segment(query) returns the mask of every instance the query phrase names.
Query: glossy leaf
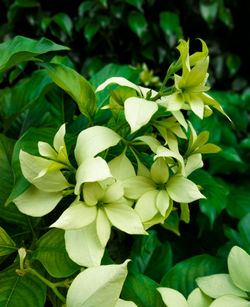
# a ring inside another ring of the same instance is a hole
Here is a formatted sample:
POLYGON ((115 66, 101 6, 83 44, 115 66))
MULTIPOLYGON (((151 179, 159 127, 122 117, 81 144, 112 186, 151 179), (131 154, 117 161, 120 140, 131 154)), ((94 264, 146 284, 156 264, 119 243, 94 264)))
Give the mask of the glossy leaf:
POLYGON ((58 45, 47 39, 43 38, 38 41, 34 40, 21 36, 16 36, 13 40, 0 44, 0 51, 1 55, 0 64, 0 72, 3 72, 20 63, 24 61, 30 60, 36 56, 52 51, 68 50, 69 48, 64 46, 58 45))
POLYGON ((68 36, 72 36, 72 34, 73 24, 71 19, 67 14, 63 13, 59 13, 53 16, 53 21, 60 26, 62 30, 66 33, 67 33, 68 36))
POLYGON ((70 95, 77 104, 82 114, 92 120, 95 114, 97 105, 96 104, 96 99, 95 94, 90 84, 84 77, 79 74, 74 70, 68 67, 61 64, 54 64, 43 64, 43 67, 45 67, 49 74, 52 80, 60 87, 70 95))
POLYGON ((32 255, 32 259, 39 260, 44 266, 49 274, 54 277, 59 278, 67 277, 71 275, 78 270, 79 270, 79 266, 70 259, 65 248, 64 237, 64 231, 57 229, 53 229, 44 234, 36 243, 36 248, 34 254, 32 255))
POLYGON ((209 255, 204 254, 204 255, 195 256, 185 260, 178 263, 165 274, 161 282, 161 286, 175 289, 181 292, 186 298, 190 293, 196 286, 195 280, 197 277, 209 275, 222 272, 226 270, 224 262, 220 259, 209 255))
POLYGON ((43 307, 45 303, 46 297, 46 285, 35 276, 29 273, 21 276, 16 273, 17 265, 13 265, 0 272, 0 306, 8 306, 32 307, 36 306, 39 307, 43 307))
POLYGON ((1 226, 0 229, 0 256, 2 256, 10 254, 16 251, 16 245, 15 243, 7 233, 1 226))
POLYGON ((128 276, 124 284, 124 286, 122 292, 122 297, 127 300, 131 300, 131 301, 135 302, 138 307, 146 307, 150 306, 159 307, 163 307, 165 306, 162 301, 159 292, 157 291, 158 283, 155 282, 145 275, 132 272, 129 272, 128 276))
POLYGON ((95 20, 89 20, 91 21, 87 23, 84 29, 84 35, 88 42, 90 42, 95 35, 98 31, 100 27, 99 23, 95 20))
POLYGON ((229 190, 227 186, 216 181, 215 181, 211 175, 203 170, 198 170, 190 175, 190 179, 196 183, 202 186, 202 192, 206 197, 206 199, 201 199, 199 202, 201 211, 208 216, 210 221, 210 225, 212 226, 216 218, 225 207, 226 209, 227 199, 227 195, 229 194, 229 190))

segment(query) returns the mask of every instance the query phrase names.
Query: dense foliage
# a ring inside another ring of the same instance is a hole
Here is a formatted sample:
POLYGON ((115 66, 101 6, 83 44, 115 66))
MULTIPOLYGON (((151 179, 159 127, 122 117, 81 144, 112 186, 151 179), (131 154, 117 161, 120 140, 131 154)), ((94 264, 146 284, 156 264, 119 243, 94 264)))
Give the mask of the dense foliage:
POLYGON ((247 49, 239 50, 238 29, 241 23, 237 7, 233 2, 220 0, 186 1, 157 5, 157 1, 85 1, 81 3, 60 4, 51 8, 49 3, 32 0, 17 0, 13 3, 5 0, 3 4, 8 15, 0 30, 0 85, 0 306, 62 306, 67 298, 67 306, 99 306, 116 307, 181 306, 249 306, 250 212, 249 160, 250 136, 248 131, 250 94, 247 79, 247 49), (190 39, 190 46, 182 37, 205 37, 210 54, 204 41, 190 39), (36 41, 16 34, 32 36, 36 41))

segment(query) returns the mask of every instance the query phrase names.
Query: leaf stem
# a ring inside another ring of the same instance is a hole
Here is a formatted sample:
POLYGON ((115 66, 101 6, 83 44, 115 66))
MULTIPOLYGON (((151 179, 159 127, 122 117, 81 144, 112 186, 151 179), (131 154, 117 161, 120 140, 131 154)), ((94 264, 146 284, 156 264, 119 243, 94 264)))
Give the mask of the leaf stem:
POLYGON ((35 270, 29 267, 28 268, 24 270, 24 272, 28 272, 34 275, 38 278, 49 287, 50 287, 55 294, 61 301, 65 303, 66 301, 65 297, 58 291, 57 287, 67 287, 64 281, 63 282, 53 283, 40 274, 35 270))

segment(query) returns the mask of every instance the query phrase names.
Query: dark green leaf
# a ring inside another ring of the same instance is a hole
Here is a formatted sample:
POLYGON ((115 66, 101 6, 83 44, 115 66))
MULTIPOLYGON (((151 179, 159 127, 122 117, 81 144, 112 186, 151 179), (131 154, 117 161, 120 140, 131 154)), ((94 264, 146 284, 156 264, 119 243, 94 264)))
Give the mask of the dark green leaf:
POLYGON ((170 215, 168 217, 164 222, 165 223, 161 226, 168 230, 173 232, 174 233, 178 236, 180 236, 179 226, 180 220, 180 219, 177 212, 176 211, 172 211, 170 215))
POLYGON ((46 297, 46 285, 42 282, 35 276, 28 273, 23 276, 18 276, 15 270, 19 268, 15 265, 12 265, 0 273, 0 306, 11 307, 35 307, 43 307, 45 303, 46 297))
POLYGON ((160 25, 165 34, 168 36, 172 35, 177 34, 180 29, 179 17, 176 13, 170 12, 161 12, 160 15, 160 25))
POLYGON ((142 11, 142 6, 144 2, 144 0, 126 0, 126 2, 132 5, 137 8, 141 11, 142 11))
POLYGON ((54 16, 53 15, 53 20, 67 35, 71 37, 72 35, 73 24, 71 19, 67 14, 63 13, 59 13, 54 16))
POLYGON ((200 208, 203 213, 207 215, 210 221, 211 228, 215 220, 222 210, 226 208, 227 202, 227 196, 229 193, 229 189, 226 185, 221 182, 219 183, 208 173, 203 170, 197 170, 190 175, 190 179, 197 184, 202 186, 202 192, 206 198, 199 200, 200 208))
POLYGON ((137 238, 132 248, 131 252, 130 257, 132 261, 130 265, 130 269, 134 271, 134 272, 143 273, 151 278, 156 281, 160 281, 161 277, 169 270, 172 265, 172 250, 170 245, 168 242, 162 243, 158 240, 157 235, 155 231, 148 231, 150 236, 141 236, 137 238))
POLYGON ((38 240, 36 244, 36 249, 31 259, 36 259, 40 261, 44 266, 50 275, 57 278, 68 277, 81 268, 71 260, 68 255, 65 248, 64 235, 64 231, 60 229, 53 229, 49 231, 38 240))
POLYGON ((241 60, 240 56, 234 54, 227 56, 226 64, 229 71, 230 75, 231 76, 235 75, 239 69, 241 65, 241 60))
POLYGON ((156 289, 159 285, 148 277, 142 274, 141 274, 130 272, 128 275, 123 287, 122 294, 122 298, 126 300, 130 300, 137 304, 138 307, 147 307, 151 306, 158 307, 163 307, 165 306, 161 299, 159 292, 156 289))
POLYGON ((47 92, 50 88, 53 83, 47 72, 44 70, 39 71, 35 71, 29 79, 27 79, 14 87, 14 88, 8 91, 3 92, 1 99, 2 99, 2 103, 1 112, 5 114, 1 115, 5 118, 4 126, 7 131, 10 126, 17 116, 31 106, 36 100, 47 92))
POLYGON ((201 14, 204 19, 208 24, 214 21, 215 18, 217 14, 218 8, 218 1, 216 0, 210 1, 202 0, 200 3, 200 10, 201 14))
POLYGON ((90 120, 94 117, 96 110, 97 105, 96 104, 96 99, 95 94, 90 84, 84 77, 79 74, 74 70, 68 67, 61 64, 49 64, 42 64, 47 70, 50 76, 55 83, 70 95, 77 104, 82 114, 89 118, 90 120))
POLYGON ((198 277, 219 273, 226 272, 226 265, 222 259, 218 258, 209 255, 203 254, 205 255, 201 255, 195 256, 180 262, 173 267, 165 274, 161 282, 161 286, 165 287, 169 287, 180 291, 183 295, 187 297, 192 290, 197 287, 195 280, 198 277))
POLYGON ((250 213, 249 213, 244 217, 242 218, 238 224, 238 228, 242 239, 243 241, 243 246, 242 246, 249 254, 250 252, 250 213))
POLYGON ((250 193, 249 188, 245 187, 235 187, 231 186, 230 193, 228 199, 228 204, 226 209, 228 213, 229 214, 234 217, 240 219, 250 212, 250 193))
POLYGON ((91 21, 87 23, 84 29, 84 35, 88 42, 90 42, 95 35, 99 29, 100 27, 99 23, 96 22, 98 21, 93 20, 89 20, 91 21))
POLYGON ((79 6, 78 11, 79 16, 82 17, 83 17, 86 12, 90 10, 90 9, 93 5, 93 2, 91 1, 86 1, 82 2, 79 6))
POLYGON ((20 36, 16 36, 13 40, 0 44, 0 72, 3 72, 20 63, 24 61, 30 60, 38 55, 53 51, 67 50, 70 48, 60 45, 56 44, 49 40, 45 38, 43 38, 38 41, 34 40, 24 37, 20 36))
POLYGON ((10 254, 16 251, 16 245, 15 243, 2 227, 0 227, 0 256, 2 256, 10 254))
POLYGON ((39 2, 38 2, 34 0, 16 0, 15 2, 18 6, 23 7, 29 8, 30 7, 35 7, 39 6, 39 2))
POLYGON ((142 36, 145 32, 147 28, 147 22, 145 18, 141 13, 136 12, 132 12, 129 14, 128 21, 129 27, 131 28, 133 32, 134 32, 141 38, 142 36))

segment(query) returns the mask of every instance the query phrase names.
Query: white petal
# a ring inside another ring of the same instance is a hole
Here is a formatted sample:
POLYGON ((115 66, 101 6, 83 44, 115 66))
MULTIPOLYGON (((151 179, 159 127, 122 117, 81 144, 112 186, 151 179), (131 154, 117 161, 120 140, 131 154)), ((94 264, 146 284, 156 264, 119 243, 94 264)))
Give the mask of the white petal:
POLYGON ((142 176, 133 176, 135 177, 131 177, 123 181, 124 193, 124 194, 127 198, 134 199, 138 199, 140 196, 149 191, 151 191, 155 189, 155 185, 151 178, 146 177, 142 176))
POLYGON ((41 177, 39 177, 40 172, 52 166, 57 163, 43 158, 31 155, 21 150, 19 155, 21 168, 24 176, 27 180, 35 185, 39 189, 43 191, 50 192, 56 192, 61 191, 66 188, 70 186, 69 184, 63 175, 59 170, 47 173, 41 177))
POLYGON ((161 144, 155 137, 150 136, 140 136, 136 138, 133 140, 133 144, 134 142, 136 146, 136 141, 141 141, 148 145, 153 152, 155 153, 157 152, 157 148, 162 145, 161 144))
POLYGON ((182 176, 178 175, 171 177, 167 184, 167 191, 169 195, 174 201, 182 203, 187 203, 203 198, 205 198, 199 191, 196 185, 191 180, 187 179, 182 176))
POLYGON ((185 169, 186 176, 188 176, 195 170, 203 167, 202 155, 200 154, 191 154, 193 155, 189 156, 186 162, 185 169))
POLYGON ((156 103, 152 101, 149 101, 145 99, 136 97, 130 97, 125 101, 124 106, 125 117, 131 128, 131 133, 132 133, 139 129, 143 126, 147 124, 150 120, 152 116, 158 109, 158 107, 156 103))
POLYGON ((197 288, 193 290, 188 297, 187 302, 189 307, 209 307, 212 302, 212 299, 206 295, 198 288, 197 288))
POLYGON ((65 246, 68 254, 71 259, 78 264, 86 267, 99 266, 104 253, 104 249, 101 244, 97 235, 96 230, 96 224, 95 222, 81 229, 77 230, 65 230, 65 246))
POLYGON ((116 179, 123 180, 130 177, 135 176, 135 171, 133 166, 129 159, 126 156, 125 152, 122 153, 122 154, 113 159, 108 163, 112 176, 116 178, 116 179))
POLYGON ((128 206, 120 203, 107 205, 104 208, 104 209, 111 223, 117 228, 129 234, 146 234, 142 225, 142 223, 138 215, 135 211, 135 210, 128 206))
POLYGON ((162 216, 165 216, 166 212, 169 207, 170 203, 170 199, 168 193, 164 190, 160 190, 158 194, 156 200, 156 206, 157 208, 160 212, 162 216))
POLYGON ((39 141, 38 143, 38 147, 40 155, 51 159, 55 159, 57 158, 57 154, 56 152, 48 143, 39 141))
POLYGON ((122 185, 121 181, 118 181, 109 186, 105 192, 103 199, 104 202, 107 203, 112 203, 117 201, 123 197, 124 193, 123 185, 122 185))
POLYGON ((101 181, 106 179, 112 176, 109 169, 107 162, 102 158, 101 157, 97 157, 95 158, 90 158, 86 160, 81 164, 77 170, 76 175, 76 180, 75 193, 77 196, 80 192, 80 187, 82 183, 86 182, 90 182, 101 181))
POLYGON ((83 197, 85 202, 89 205, 96 205, 98 201, 102 199, 104 195, 104 191, 101 186, 98 182, 88 182, 84 184, 83 189, 83 197))
POLYGON ((250 307, 250 305, 249 301, 246 300, 236 296, 232 295, 226 295, 221 297, 220 297, 213 301, 211 305, 208 307, 250 307))
POLYGON ((204 109, 204 104, 201 98, 197 95, 193 95, 195 94, 191 95, 190 96, 189 103, 192 111, 200 118, 203 119, 204 109))
POLYGON ((36 217, 45 215, 52 211, 63 197, 62 192, 46 192, 39 190, 35 187, 34 186, 30 186, 24 193, 19 196, 13 201, 21 212, 28 215, 36 217))
POLYGON ((59 152, 60 148, 63 147, 65 148, 64 135, 65 137, 65 124, 63 124, 59 129, 55 136, 53 141, 53 145, 57 152, 59 152))
POLYGON ((140 87, 131 82, 123 77, 112 77, 108 79, 105 82, 98 86, 98 89, 97 87, 96 92, 102 91, 103 89, 109 85, 113 84, 117 84, 121 86, 126 86, 134 89, 139 93, 141 93, 140 87))
POLYGON ((174 289, 169 288, 165 288, 161 287, 162 288, 157 288, 157 289, 160 293, 165 304, 169 307, 188 307, 188 304, 185 298, 181 293, 174 289))
POLYGON ((79 203, 72 206, 71 206, 64 211, 57 221, 53 223, 50 227, 54 227, 59 228, 66 230, 79 229, 84 227, 90 224, 94 221, 96 217, 97 211, 95 206, 87 206, 83 203, 79 201, 79 203))
POLYGON ((111 231, 111 225, 106 214, 103 210, 104 209, 100 209, 97 211, 96 228, 98 237, 104 249, 110 237, 111 231))
POLYGON ((121 137, 111 129, 101 126, 95 126, 84 130, 78 135, 77 141, 75 149, 75 157, 78 164, 79 165, 88 158, 96 156, 99 153, 103 151, 112 146, 114 146, 120 141, 121 137))
POLYGON ((140 197, 136 204, 135 209, 135 210, 139 215, 142 221, 145 222, 152 219, 158 212, 157 208, 156 207, 156 202, 157 196, 159 192, 158 190, 155 190, 147 192, 140 197))
POLYGON ((134 302, 130 301, 127 301, 120 299, 119 298, 115 306, 116 307, 137 307, 137 306, 134 302))
POLYGON ((73 281, 68 291, 67 296, 67 300, 66 302, 68 307, 115 307, 117 302, 119 298, 122 287, 127 275, 127 265, 128 261, 126 261, 122 264, 118 265, 104 265, 97 267, 92 268, 88 268, 79 274, 73 281))

